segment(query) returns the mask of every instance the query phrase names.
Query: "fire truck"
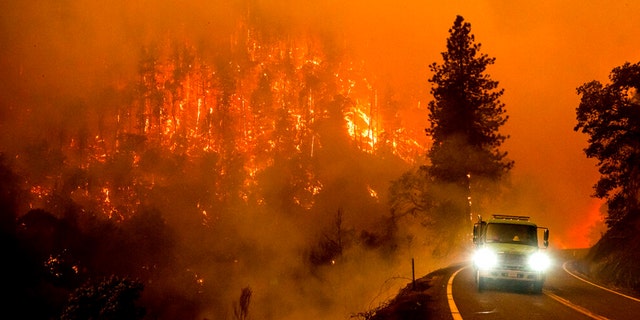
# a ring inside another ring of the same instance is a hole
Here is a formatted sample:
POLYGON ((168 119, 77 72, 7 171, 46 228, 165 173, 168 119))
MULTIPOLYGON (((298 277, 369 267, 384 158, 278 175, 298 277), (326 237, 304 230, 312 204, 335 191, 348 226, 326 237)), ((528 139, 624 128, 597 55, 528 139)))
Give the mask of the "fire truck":
POLYGON ((473 242, 475 246, 475 251, 473 257, 473 267, 476 273, 476 283, 478 291, 483 291, 489 282, 518 282, 529 286, 533 292, 541 294, 546 272, 552 262, 546 252, 548 246, 549 232, 548 228, 538 226, 526 216, 500 215, 494 215, 487 221, 483 221, 481 215, 473 228, 473 242), (539 234, 542 235, 542 247, 539 243, 539 234))

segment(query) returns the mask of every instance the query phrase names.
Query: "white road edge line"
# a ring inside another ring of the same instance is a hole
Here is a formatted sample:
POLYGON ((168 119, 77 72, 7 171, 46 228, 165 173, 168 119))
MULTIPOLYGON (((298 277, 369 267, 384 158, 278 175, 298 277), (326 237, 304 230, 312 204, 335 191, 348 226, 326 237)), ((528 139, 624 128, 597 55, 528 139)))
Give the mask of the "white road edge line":
POLYGON ((469 266, 464 266, 452 274, 448 281, 447 286, 447 295, 448 303, 450 310, 452 316, 454 320, 461 320, 464 318, 462 318, 453 298, 452 289, 452 284, 455 277, 459 272, 468 267, 469 266))
POLYGON ((565 272, 566 272, 572 276, 584 282, 604 290, 621 296, 640 303, 640 299, 635 298, 610 289, 596 284, 585 279, 569 271, 566 266, 569 262, 570 261, 568 261, 563 264, 563 268, 565 272))
POLYGON ((574 304, 570 302, 570 301, 560 297, 546 290, 543 293, 553 299, 568 307, 577 311, 593 319, 602 320, 608 320, 608 318, 593 313, 587 309, 584 308, 574 304))

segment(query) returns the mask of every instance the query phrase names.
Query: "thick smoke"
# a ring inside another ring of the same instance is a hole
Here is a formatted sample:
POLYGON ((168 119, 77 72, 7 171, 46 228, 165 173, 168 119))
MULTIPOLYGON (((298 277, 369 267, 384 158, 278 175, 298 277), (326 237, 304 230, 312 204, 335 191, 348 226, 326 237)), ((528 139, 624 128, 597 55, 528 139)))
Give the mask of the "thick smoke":
MULTIPOLYGON (((315 45, 331 71, 357 70, 359 82, 352 90, 367 93, 367 99, 389 107, 377 119, 386 127, 400 128, 416 139, 420 151, 428 144, 422 133, 426 123, 428 64, 438 60, 455 14, 463 14, 486 53, 497 58, 494 68, 488 71, 506 90, 504 100, 510 118, 505 147, 516 164, 511 187, 503 196, 481 205, 486 211, 529 215, 552 229, 552 246, 587 246, 588 229, 599 219, 600 203, 589 198, 596 173, 593 163, 585 160, 581 150, 585 138, 574 134, 575 87, 588 80, 603 78, 611 68, 627 60, 638 61, 637 44, 633 37, 640 29, 630 4, 598 4, 568 3, 547 8, 534 1, 509 4, 453 2, 445 5, 424 2, 358 1, 129 1, 117 2, 73 1, 7 1, 0 4, 0 65, 4 71, 0 85, 0 148, 21 175, 33 208, 45 207, 61 217, 65 209, 48 200, 50 190, 62 190, 78 207, 91 208, 109 200, 113 220, 127 221, 122 212, 156 212, 167 226, 166 239, 174 239, 158 250, 158 260, 173 262, 158 272, 157 283, 147 286, 150 295, 169 291, 164 301, 196 301, 207 306, 197 318, 231 319, 242 288, 251 287, 251 317, 268 319, 339 318, 376 306, 409 280, 411 258, 415 258, 418 276, 446 263, 432 256, 434 240, 443 238, 436 232, 424 232, 434 221, 413 211, 393 217, 389 207, 391 181, 406 179, 408 186, 415 182, 404 174, 413 166, 392 153, 375 157, 347 136, 348 128, 337 110, 314 128, 322 145, 314 145, 314 171, 321 179, 321 191, 314 197, 289 189, 307 168, 294 167, 289 159, 252 159, 268 168, 255 176, 263 199, 248 199, 251 194, 235 194, 230 199, 213 192, 243 184, 233 173, 235 160, 208 155, 190 158, 185 150, 169 155, 157 150, 142 149, 134 134, 128 139, 116 135, 116 126, 124 133, 135 133, 135 120, 123 125, 119 122, 140 95, 141 69, 149 56, 168 59, 181 48, 220 74, 232 74, 235 67, 227 62, 240 60, 233 44, 257 32, 264 43, 315 45), (78 168, 93 180, 65 170, 90 154, 99 165, 78 168), (228 175, 212 178, 219 162, 228 164, 228 175), (154 189, 131 189, 126 186, 152 184, 154 189), (286 205, 293 197, 301 203, 295 208, 286 205), (268 203, 264 206, 246 206, 247 201, 268 203)), ((425 205, 417 194, 406 194, 413 208, 425 205)), ((316 103, 344 107, 349 103, 332 98, 316 103)), ((417 165, 424 161, 424 152, 411 156, 417 165)), ((29 211, 29 203, 24 203, 20 215, 29 211)), ((319 85, 314 89, 338 91, 319 85)), ((220 101, 237 97, 221 95, 220 101)), ((407 203, 395 204, 406 209, 407 203)))
MULTIPOLYGON (((382 303, 410 278, 410 257, 418 257, 418 271, 424 273, 439 265, 417 249, 428 246, 397 238, 411 233, 397 230, 387 206, 386 188, 423 153, 417 142, 407 150, 414 159, 400 159, 391 146, 374 152, 374 145, 366 146, 375 134, 371 109, 366 122, 358 112, 359 99, 390 106, 375 121, 389 121, 387 139, 408 136, 423 129, 406 126, 398 114, 412 112, 405 103, 418 100, 393 91, 393 85, 365 75, 340 73, 366 73, 364 59, 350 49, 341 30, 346 20, 336 15, 335 25, 323 25, 303 8, 271 6, 267 3, 241 2, 211 7, 191 2, 182 11, 169 4, 141 3, 108 5, 70 2, 14 5, 7 10, 6 30, 21 31, 20 37, 9 35, 5 64, 9 73, 3 88, 5 114, 3 152, 9 155, 30 194, 21 211, 40 207, 80 228, 82 233, 96 233, 99 251, 91 260, 103 270, 141 277, 146 281, 142 300, 153 317, 231 318, 241 289, 248 288, 253 292, 250 307, 253 317, 270 319, 343 318, 382 303), (268 134, 253 140, 255 153, 236 152, 238 144, 258 134, 251 130, 267 130, 268 134), (244 107, 253 107, 252 123, 245 122, 244 107), (264 92, 260 89, 291 91, 294 96, 264 92), (246 166, 256 167, 247 186, 246 166), (314 109, 298 116, 299 104, 314 109), (264 60, 273 56, 285 67, 264 60), (254 78, 244 73, 264 70, 254 78), (315 133, 310 139, 300 126, 315 133)), ((30 214, 24 225, 46 213, 30 214)))

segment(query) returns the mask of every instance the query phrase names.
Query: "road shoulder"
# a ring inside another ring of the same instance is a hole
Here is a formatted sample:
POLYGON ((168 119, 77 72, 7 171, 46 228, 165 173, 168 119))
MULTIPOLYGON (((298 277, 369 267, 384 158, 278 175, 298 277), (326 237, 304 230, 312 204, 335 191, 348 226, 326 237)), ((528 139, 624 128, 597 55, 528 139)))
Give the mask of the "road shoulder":
POLYGON ((399 292, 396 297, 378 309, 359 314, 361 319, 372 320, 399 320, 450 319, 451 315, 447 298, 447 282, 453 273, 457 270, 461 268, 464 264, 458 264, 448 267, 436 270, 415 281, 415 286, 411 281, 399 292))

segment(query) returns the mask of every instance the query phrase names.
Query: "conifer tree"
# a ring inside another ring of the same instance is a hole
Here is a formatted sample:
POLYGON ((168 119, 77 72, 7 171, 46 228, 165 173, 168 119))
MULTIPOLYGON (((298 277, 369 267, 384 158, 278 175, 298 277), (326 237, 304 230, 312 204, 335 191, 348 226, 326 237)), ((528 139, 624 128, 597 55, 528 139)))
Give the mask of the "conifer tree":
POLYGON ((434 99, 429 104, 429 126, 425 131, 432 141, 428 156, 430 163, 427 170, 434 183, 443 184, 453 187, 456 191, 446 196, 450 199, 442 200, 442 207, 447 207, 448 212, 455 211, 460 213, 455 216, 460 219, 471 214, 470 207, 464 208, 470 200, 471 188, 476 198, 485 196, 496 186, 512 167, 514 163, 506 158, 507 153, 500 150, 500 146, 508 137, 498 131, 507 121, 505 106, 500 100, 504 90, 498 88, 498 82, 492 79, 486 72, 488 66, 494 64, 496 59, 480 52, 481 44, 476 42, 469 23, 461 16, 457 16, 447 41, 447 50, 442 52, 443 64, 434 63, 429 66, 434 76, 428 81, 432 84, 431 93, 434 99))

